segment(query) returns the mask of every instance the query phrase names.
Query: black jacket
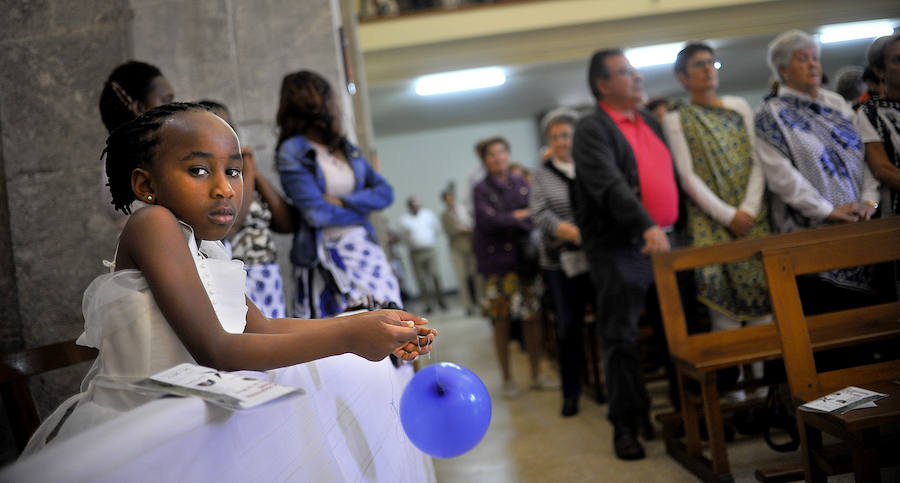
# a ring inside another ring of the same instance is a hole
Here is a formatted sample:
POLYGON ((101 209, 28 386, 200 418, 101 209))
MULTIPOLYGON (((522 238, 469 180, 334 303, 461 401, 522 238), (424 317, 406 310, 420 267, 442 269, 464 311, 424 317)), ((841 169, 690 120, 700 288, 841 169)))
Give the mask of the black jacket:
MULTIPOLYGON (((642 233, 655 224, 642 204, 638 171, 634 154, 628 142, 613 120, 602 108, 598 107, 593 113, 581 119, 576 126, 573 143, 573 155, 577 173, 571 196, 575 213, 575 220, 581 231, 584 245, 588 253, 604 253, 613 249, 630 248, 639 249, 643 244, 642 233)), ((665 142, 659 123, 651 115, 638 111, 643 119, 660 139, 665 142)), ((683 196, 679 186, 679 218, 684 218, 683 196)), ((673 165, 672 169, 677 184, 678 180, 673 165)))

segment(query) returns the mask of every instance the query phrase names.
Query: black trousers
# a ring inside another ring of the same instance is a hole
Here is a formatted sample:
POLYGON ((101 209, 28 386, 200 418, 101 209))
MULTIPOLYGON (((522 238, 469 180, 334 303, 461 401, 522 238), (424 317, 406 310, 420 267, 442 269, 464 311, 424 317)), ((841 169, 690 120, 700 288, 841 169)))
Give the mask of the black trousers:
POLYGON ((637 427, 641 419, 647 417, 649 405, 641 376, 641 366, 638 342, 638 322, 645 305, 646 295, 653 282, 652 266, 650 258, 636 250, 621 249, 592 262, 592 277, 598 289, 597 302, 597 328, 604 352, 603 356, 609 407, 608 419, 616 426, 637 427))
POLYGON ((565 399, 577 399, 581 396, 585 361, 583 330, 585 308, 594 298, 595 290, 587 273, 569 279, 562 270, 544 270, 543 275, 551 293, 557 319, 557 331, 558 353, 562 385, 562 392, 565 399))

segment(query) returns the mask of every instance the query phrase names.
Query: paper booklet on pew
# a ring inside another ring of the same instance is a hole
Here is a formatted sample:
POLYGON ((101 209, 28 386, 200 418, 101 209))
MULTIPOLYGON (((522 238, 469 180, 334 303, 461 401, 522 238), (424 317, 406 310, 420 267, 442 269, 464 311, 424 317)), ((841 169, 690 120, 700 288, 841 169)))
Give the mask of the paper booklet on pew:
POLYGON ((290 387, 236 373, 225 372, 189 363, 183 363, 132 384, 142 390, 192 397, 199 397, 209 402, 228 409, 234 410, 251 408, 291 393, 303 391, 298 388, 290 387))
POLYGON ((852 410, 870 407, 876 407, 875 401, 888 396, 885 394, 876 392, 853 386, 850 386, 839 391, 827 395, 799 406, 803 409, 812 411, 838 414, 842 414, 852 410))

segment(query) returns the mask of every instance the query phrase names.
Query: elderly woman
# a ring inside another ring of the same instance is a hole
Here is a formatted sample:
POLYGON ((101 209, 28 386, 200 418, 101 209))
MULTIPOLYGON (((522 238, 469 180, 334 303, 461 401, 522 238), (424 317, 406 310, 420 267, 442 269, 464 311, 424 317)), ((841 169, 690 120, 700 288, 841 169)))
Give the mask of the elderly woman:
POLYGON ((584 363, 584 345, 581 339, 581 330, 587 305, 591 300, 594 290, 591 282, 585 255, 581 248, 581 236, 579 228, 575 224, 570 198, 570 191, 575 175, 575 168, 571 150, 575 119, 575 113, 551 112, 549 118, 545 123, 545 130, 551 155, 535 172, 529 204, 535 224, 541 234, 540 264, 544 278, 552 296, 558 323, 557 328, 558 351, 563 397, 562 415, 567 418, 578 413, 578 402, 581 394, 584 363))
POLYGON ((511 173, 509 167, 509 143, 503 138, 498 136, 480 142, 475 146, 487 173, 484 179, 475 186, 473 195, 475 212, 475 224, 473 236, 473 244, 478 270, 487 280, 485 290, 489 305, 490 316, 494 325, 494 343, 504 382, 503 396, 508 399, 518 396, 518 390, 511 374, 508 351, 510 323, 512 319, 521 320, 524 325, 525 345, 530 357, 532 382, 532 389, 542 389, 554 387, 552 383, 540 376, 539 366, 540 356, 540 327, 536 316, 538 307, 534 280, 517 272, 523 246, 528 241, 529 232, 532 228, 531 213, 528 207, 529 187, 524 179, 511 173))
MULTIPOLYGON (((877 206, 878 184, 863 160, 863 145, 852 121, 853 111, 847 102, 839 95, 821 88, 822 69, 819 60, 820 47, 812 37, 802 31, 792 30, 779 35, 768 46, 768 65, 780 82, 775 95, 765 100, 755 116, 756 137, 755 154, 764 169, 768 187, 775 195, 772 200, 772 216, 774 227, 783 233, 816 227, 829 222, 852 222, 869 219, 877 206)), ((843 307, 860 292, 867 292, 870 286, 868 269, 860 268, 826 272, 800 280, 801 296, 805 293, 817 294, 803 301, 815 300, 818 312, 833 310, 830 301, 843 307)))
POLYGON ((866 160, 875 177, 883 184, 882 201, 882 216, 900 215, 900 33, 876 40, 870 47, 867 54, 869 64, 885 81, 885 97, 877 99, 870 99, 862 104, 856 114, 855 123, 865 146, 866 160))

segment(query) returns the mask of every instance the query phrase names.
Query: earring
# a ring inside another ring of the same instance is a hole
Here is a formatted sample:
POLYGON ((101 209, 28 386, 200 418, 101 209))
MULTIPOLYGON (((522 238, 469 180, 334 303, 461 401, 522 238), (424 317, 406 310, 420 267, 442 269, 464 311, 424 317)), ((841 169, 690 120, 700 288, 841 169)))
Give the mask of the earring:
POLYGON ((152 195, 148 195, 147 198, 148 203, 150 201, 152 201, 153 197, 152 195))

